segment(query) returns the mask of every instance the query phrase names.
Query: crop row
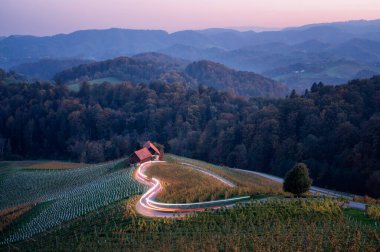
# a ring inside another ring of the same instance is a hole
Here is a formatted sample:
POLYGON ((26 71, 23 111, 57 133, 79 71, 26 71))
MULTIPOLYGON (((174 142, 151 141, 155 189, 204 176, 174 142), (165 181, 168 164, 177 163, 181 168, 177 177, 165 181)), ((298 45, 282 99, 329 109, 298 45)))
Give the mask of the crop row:
POLYGON ((0 181, 0 191, 2 192, 0 195, 0 210, 20 205, 29 202, 39 202, 53 199, 59 196, 60 194, 73 188, 93 181, 113 172, 113 169, 118 162, 122 160, 116 160, 118 161, 104 163, 76 169, 68 170, 18 170, 8 174, 5 178, 0 181))
MULTIPOLYGON (((67 171, 63 172, 57 171, 48 172, 49 176, 52 174, 56 176, 66 176, 60 180, 71 184, 71 188, 67 186, 60 187, 60 190, 50 190, 47 194, 39 190, 37 185, 31 184, 32 191, 35 193, 34 197, 43 196, 43 202, 50 202, 39 213, 26 223, 16 230, 12 230, 1 243, 6 244, 26 239, 31 237, 36 234, 43 232, 61 224, 62 223, 100 208, 108 205, 114 202, 142 192, 144 187, 133 180, 132 175, 133 171, 131 168, 119 170, 111 170, 117 164, 113 163, 109 163, 92 167, 80 169, 76 171, 67 171), (87 176, 87 178, 82 178, 77 176, 87 176), (95 171, 96 176, 90 174, 95 171), (72 178, 75 181, 67 181, 72 178)), ((55 185, 51 184, 45 188, 49 189, 55 185)), ((38 172, 31 172, 38 176, 38 172)))

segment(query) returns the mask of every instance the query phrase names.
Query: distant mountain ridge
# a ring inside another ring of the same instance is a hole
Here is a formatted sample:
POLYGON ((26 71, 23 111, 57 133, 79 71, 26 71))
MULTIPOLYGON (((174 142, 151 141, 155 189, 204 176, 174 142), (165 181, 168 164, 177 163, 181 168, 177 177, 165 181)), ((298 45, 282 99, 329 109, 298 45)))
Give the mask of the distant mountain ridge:
POLYGON ((321 81, 330 84, 341 84, 364 72, 380 74, 380 69, 378 65, 380 61, 380 20, 364 21, 358 21, 316 24, 276 31, 257 32, 251 31, 242 32, 230 29, 224 29, 188 30, 171 33, 160 30, 133 30, 125 29, 87 30, 47 37, 21 36, 10 36, 0 40, 0 67, 7 69, 25 63, 33 63, 43 59, 54 59, 73 58, 98 61, 110 59, 125 55, 130 56, 147 52, 157 52, 191 61, 208 60, 220 63, 234 69, 257 72, 287 84, 290 89, 295 88, 301 91, 310 87, 313 81, 321 81), (267 75, 279 68, 286 69, 295 64, 311 65, 310 69, 317 68, 322 65, 326 68, 321 72, 287 72, 282 75, 267 75), (340 61, 352 61, 348 66, 341 67, 340 61))
POLYGON ((238 71, 229 68, 221 64, 205 60, 191 63, 187 61, 156 53, 146 53, 137 55, 133 57, 120 57, 110 60, 81 65, 68 69, 57 74, 54 78, 57 83, 70 83, 91 80, 108 77, 113 77, 125 81, 129 81, 135 83, 149 83, 153 81, 163 81, 169 83, 184 83, 194 88, 200 85, 210 86, 220 90, 230 91, 241 96, 266 97, 284 97, 289 91, 285 86, 280 83, 252 72, 238 71))

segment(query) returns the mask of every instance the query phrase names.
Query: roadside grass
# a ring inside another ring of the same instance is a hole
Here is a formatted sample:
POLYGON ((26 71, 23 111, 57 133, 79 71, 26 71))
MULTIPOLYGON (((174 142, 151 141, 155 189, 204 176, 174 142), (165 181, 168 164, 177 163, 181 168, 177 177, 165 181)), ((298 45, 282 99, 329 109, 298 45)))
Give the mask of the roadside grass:
POLYGON ((165 159, 170 163, 179 163, 183 162, 198 166, 202 168, 210 171, 235 183, 239 191, 239 195, 254 195, 258 194, 275 195, 289 195, 284 193, 282 188, 282 184, 252 173, 249 173, 244 171, 240 171, 226 167, 222 167, 201 161, 187 158, 180 157, 172 154, 166 154, 165 159))
POLYGON ((22 251, 115 251, 261 251, 377 251, 380 245, 380 227, 365 224, 352 218, 346 218, 346 214, 339 205, 330 200, 320 199, 318 204, 312 203, 316 200, 297 200, 287 201, 275 200, 264 202, 253 201, 233 208, 208 211, 196 214, 180 219, 162 219, 158 218, 148 219, 140 216, 135 213, 134 205, 136 198, 130 200, 124 200, 105 207, 74 220, 68 222, 59 228, 37 236, 30 240, 13 244, 12 248, 22 251))

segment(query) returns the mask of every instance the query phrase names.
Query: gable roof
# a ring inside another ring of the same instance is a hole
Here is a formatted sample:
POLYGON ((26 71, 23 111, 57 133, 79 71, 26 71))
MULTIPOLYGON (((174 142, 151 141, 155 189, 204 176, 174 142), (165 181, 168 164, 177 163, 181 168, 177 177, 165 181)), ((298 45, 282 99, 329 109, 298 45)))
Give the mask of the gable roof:
POLYGON ((143 160, 147 158, 150 158, 152 155, 147 148, 145 148, 145 147, 141 149, 134 152, 137 157, 141 160, 143 160))
POLYGON ((157 146, 155 146, 149 141, 147 141, 143 146, 148 149, 150 148, 154 150, 158 155, 160 155, 160 151, 155 147, 157 146))

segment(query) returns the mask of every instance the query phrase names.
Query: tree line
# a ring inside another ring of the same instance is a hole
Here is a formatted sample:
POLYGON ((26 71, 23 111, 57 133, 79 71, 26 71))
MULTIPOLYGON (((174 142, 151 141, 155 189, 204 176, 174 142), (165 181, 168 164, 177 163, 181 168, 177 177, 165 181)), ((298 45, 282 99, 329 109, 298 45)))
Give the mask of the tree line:
POLYGON ((379 197, 380 168, 380 76, 365 80, 356 80, 341 86, 328 86, 321 83, 315 84, 301 96, 294 92, 285 99, 244 98, 203 86, 193 90, 181 84, 170 84, 152 81, 149 85, 125 83, 117 85, 104 84, 91 86, 87 83, 82 83, 79 92, 69 91, 66 86, 47 83, 20 84, 6 84, 0 80, 0 159, 66 159, 93 163, 128 155, 148 139, 163 144, 167 152, 238 168, 260 171, 282 176, 299 161, 308 165, 314 184, 340 190, 379 197))

